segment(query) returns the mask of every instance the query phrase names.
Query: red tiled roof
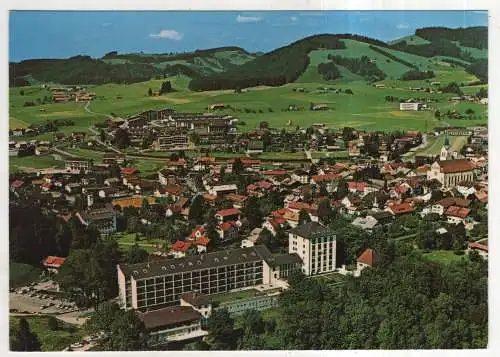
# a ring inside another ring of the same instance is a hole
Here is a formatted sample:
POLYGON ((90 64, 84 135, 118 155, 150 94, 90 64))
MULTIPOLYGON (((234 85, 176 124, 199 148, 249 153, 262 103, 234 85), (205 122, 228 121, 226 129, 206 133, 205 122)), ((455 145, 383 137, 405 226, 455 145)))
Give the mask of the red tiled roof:
POLYGON ((473 163, 466 159, 460 159, 456 160, 450 160, 440 161, 438 162, 441 169, 441 172, 446 173, 455 173, 462 172, 471 171, 475 168, 474 167, 473 163))
POLYGON ((11 187, 16 189, 21 187, 24 183, 25 182, 18 180, 16 180, 11 183, 11 187))
POLYGON ((446 197, 438 202, 438 204, 442 205, 445 208, 449 208, 447 207, 451 206, 455 204, 455 199, 451 197, 446 197))
POLYGON ((468 216, 471 211, 471 210, 466 208, 455 206, 450 206, 445 213, 445 215, 457 217, 462 218, 462 219, 468 216))
POLYGON ((270 183, 266 181, 261 181, 257 183, 258 186, 265 189, 270 189, 273 185, 270 183))
POLYGON ((272 216, 277 217, 281 217, 285 215, 288 210, 289 209, 283 208, 276 210, 272 212, 272 216))
POLYGON ((209 238, 205 236, 201 236, 201 237, 197 239, 194 243, 195 245, 199 245, 206 246, 209 244, 210 240, 209 238))
POLYGON ((316 182, 322 182, 329 181, 338 180, 342 178, 342 176, 337 174, 327 174, 323 175, 316 175, 312 176, 312 180, 313 180, 316 182))
POLYGON ((400 186, 395 187, 395 191, 398 193, 403 193, 407 192, 409 188, 403 185, 398 185, 400 186))
POLYGON ((372 248, 368 248, 358 257, 357 262, 359 262, 368 265, 368 266, 373 267, 375 262, 376 256, 374 250, 370 249, 372 248))
POLYGON ((224 232, 236 227, 236 222, 232 221, 230 221, 222 223, 219 227, 224 232))
POLYGON ((267 170, 263 172, 264 177, 265 176, 279 176, 284 175, 288 172, 285 170, 267 170))
POLYGON ((138 172, 137 168, 127 167, 125 168, 123 168, 120 170, 121 174, 128 175, 132 175, 138 172))
MULTIPOLYGON (((243 165, 255 165, 259 164, 260 166, 260 160, 250 159, 244 159, 242 158, 240 159, 243 165)), ((235 161, 235 159, 231 159, 227 161, 229 164, 233 164, 235 161)))
POLYGON ((217 196, 208 194, 203 194, 203 196, 204 200, 209 201, 215 201, 217 200, 217 196))
POLYGON ((205 233, 205 228, 202 226, 198 226, 197 228, 193 229, 193 230, 190 235, 191 238, 195 238, 196 237, 196 233, 199 232, 203 235, 204 231, 205 233))
POLYGON ((182 186, 176 185, 170 185, 163 188, 164 192, 174 195, 178 195, 184 191, 184 189, 182 186))
POLYGON ((251 184, 247 186, 247 191, 253 191, 257 190, 257 186, 253 184, 251 184))
POLYGON ((391 211, 395 214, 399 214, 410 213, 414 211, 414 208, 408 203, 402 203, 398 204, 394 204, 390 206, 391 211))
POLYGON ((232 201, 238 202, 242 202, 247 200, 248 198, 247 196, 235 194, 232 193, 227 195, 226 194, 225 198, 232 201))
POLYGON ((184 242, 179 240, 178 239, 172 247, 172 250, 182 252, 187 252, 190 247, 191 247, 191 243, 189 242, 184 242))
POLYGON ((423 165, 416 168, 417 173, 418 172, 425 173, 430 170, 430 166, 428 165, 423 165))
POLYGON ((49 256, 44 259, 43 264, 45 266, 57 268, 63 265, 65 261, 65 258, 54 256, 49 256))
POLYGON ((481 250, 487 252, 488 252, 488 245, 483 244, 475 242, 471 242, 469 243, 468 244, 468 248, 471 249, 476 249, 481 250))
POLYGON ((364 182, 357 182, 349 181, 351 182, 347 182, 348 186, 348 189, 351 190, 364 191, 368 184, 364 182))
POLYGON ((309 210, 311 209, 311 205, 307 203, 303 202, 290 202, 287 208, 291 209, 300 210, 302 209, 309 210))
POLYGON ((230 208, 228 209, 224 209, 217 212, 215 213, 218 215, 224 217, 228 216, 237 215, 241 214, 241 211, 238 209, 234 208, 230 208))

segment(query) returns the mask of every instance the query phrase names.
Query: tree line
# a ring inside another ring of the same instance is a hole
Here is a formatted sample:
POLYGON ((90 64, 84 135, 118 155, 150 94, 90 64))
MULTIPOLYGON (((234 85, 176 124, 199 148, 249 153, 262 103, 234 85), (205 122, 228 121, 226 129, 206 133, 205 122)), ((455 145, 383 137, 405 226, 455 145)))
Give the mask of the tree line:
POLYGON ((476 26, 478 27, 456 28, 455 29, 442 27, 431 27, 416 29, 415 35, 432 42, 439 39, 445 39, 451 41, 456 41, 460 42, 460 46, 469 47, 480 49, 488 49, 488 28, 485 26, 476 26))
POLYGON ((192 79, 189 85, 190 90, 199 91, 225 89, 238 89, 261 85, 278 86, 295 81, 305 70, 310 62, 308 55, 310 51, 321 48, 332 49, 341 49, 345 48, 345 44, 333 35, 318 35, 303 39, 260 56, 251 61, 240 66, 222 73, 192 79))
POLYGON ((377 52, 387 57, 396 62, 398 62, 406 66, 411 68, 418 69, 418 66, 412 63, 402 59, 376 46, 370 45, 369 44, 369 48, 376 52, 377 52))
POLYGON ((366 79, 372 81, 377 81, 382 80, 387 76, 382 70, 377 67, 376 63, 372 62, 367 56, 363 56, 360 58, 349 58, 331 54, 327 56, 329 60, 336 64, 347 68, 353 73, 360 75, 366 79))
POLYGON ((224 310, 216 310, 208 322, 209 335, 206 342, 192 345, 185 349, 212 350, 226 350, 239 349, 252 350, 279 349, 302 350, 391 349, 459 349, 486 348, 488 338, 487 263, 474 253, 459 263, 445 265, 427 260, 422 254, 407 247, 400 245, 377 250, 376 267, 364 270, 359 278, 346 277, 343 284, 333 286, 327 284, 325 280, 306 278, 299 272, 288 279, 290 288, 279 297, 279 312, 276 317, 266 321, 258 311, 248 311, 241 317, 239 327, 235 327, 235 320, 224 310))
POLYGON ((434 72, 430 70, 426 71, 422 71, 413 69, 406 72, 402 74, 401 79, 402 80, 421 80, 428 79, 436 77, 435 76, 434 72))

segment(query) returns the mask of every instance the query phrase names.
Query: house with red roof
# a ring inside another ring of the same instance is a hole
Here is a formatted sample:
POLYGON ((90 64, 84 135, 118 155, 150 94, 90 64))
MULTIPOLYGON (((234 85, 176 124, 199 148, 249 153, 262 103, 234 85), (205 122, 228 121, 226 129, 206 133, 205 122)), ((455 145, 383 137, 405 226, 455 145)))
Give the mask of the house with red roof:
POLYGON ((363 194, 367 193, 366 190, 368 186, 368 183, 364 182, 360 182, 350 181, 348 182, 347 183, 349 192, 363 195, 363 194))
POLYGON ((476 251, 482 256, 485 258, 489 257, 488 256, 488 240, 483 240, 480 242, 469 242, 468 245, 468 251, 476 251))
POLYGON ((20 189, 24 184, 24 182, 19 180, 16 180, 11 183, 10 187, 13 192, 20 189))
POLYGON ((239 209, 243 208, 246 203, 246 202, 248 199, 248 197, 243 195, 233 194, 229 194, 225 196, 225 199, 233 203, 233 207, 239 209))
POLYGON ((172 245, 170 252, 173 254, 174 258, 181 258, 186 256, 195 254, 196 252, 196 247, 190 242, 186 242, 178 240, 172 245))
POLYGON ((456 206, 449 206, 444 214, 447 218, 448 223, 457 225, 461 223, 465 223, 466 218, 467 218, 471 211, 470 209, 462 207, 456 206))
POLYGON ((414 212, 414 208, 411 204, 407 202, 399 203, 390 202, 388 201, 389 202, 385 210, 385 211, 389 212, 395 216, 397 216, 405 214, 410 214, 414 212))
POLYGON ((220 222, 218 223, 222 223, 230 221, 238 221, 240 220, 241 212, 239 209, 235 208, 227 208, 229 209, 224 209, 217 212, 216 211, 215 218, 220 222))
MULTIPOLYGON (((241 158, 241 163, 242 163, 245 170, 259 171, 261 163, 260 160, 252 159, 241 158)), ((227 167, 230 173, 231 172, 232 172, 235 159, 231 159, 227 161, 227 167)))
POLYGON ((374 267, 376 259, 376 255, 374 250, 370 248, 368 248, 358 257, 357 262, 357 267, 356 272, 357 270, 358 274, 364 269, 368 267, 374 267))
POLYGON ((286 209, 287 208, 291 211, 298 213, 303 209, 307 211, 310 211, 312 208, 311 204, 304 202, 290 202, 286 205, 286 209))
POLYGON ((241 225, 238 221, 227 221, 218 225, 217 230, 218 233, 221 241, 228 241, 237 239, 239 235, 239 229, 241 225))
POLYGON ((56 256, 48 256, 42 261, 42 265, 50 272, 56 273, 57 274, 59 270, 64 263, 65 262, 65 258, 60 257, 56 256))
POLYGON ((138 173, 138 169, 133 167, 123 167, 125 168, 121 168, 120 173, 123 175, 128 175, 126 176, 134 175, 138 173))
POLYGON ((265 228, 270 231, 273 236, 276 236, 279 231, 283 231, 289 227, 289 223, 288 222, 285 218, 281 217, 278 217, 274 218, 268 218, 264 224, 263 224, 262 228, 265 228))
POLYGON ((177 170, 181 168, 185 168, 187 165, 186 160, 182 159, 177 159, 179 160, 169 160, 167 163, 166 168, 170 170, 177 170))

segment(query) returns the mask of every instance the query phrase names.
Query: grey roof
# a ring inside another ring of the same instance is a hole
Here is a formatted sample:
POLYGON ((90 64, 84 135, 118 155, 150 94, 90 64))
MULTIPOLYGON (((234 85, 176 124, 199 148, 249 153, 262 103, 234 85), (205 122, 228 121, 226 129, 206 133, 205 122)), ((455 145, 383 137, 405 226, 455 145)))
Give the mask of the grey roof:
POLYGON ((307 239, 313 239, 311 238, 321 237, 333 234, 333 231, 329 229, 329 228, 318 223, 313 221, 306 223, 297 227, 290 231, 291 233, 307 239))
POLYGON ((282 254, 274 255, 266 259, 266 263, 270 265, 272 267, 280 266, 286 264, 302 264, 302 260, 296 253, 293 253, 289 254, 282 254))
POLYGON ((210 304, 210 302, 209 298, 205 295, 199 292, 189 292, 181 295, 181 299, 195 307, 199 307, 202 305, 206 305, 210 304))
POLYGON ((265 245, 257 245, 257 246, 235 249, 185 257, 181 258, 164 259, 148 263, 142 263, 130 265, 120 265, 120 268, 126 277, 131 276, 135 279, 141 279, 172 274, 217 267, 266 260, 270 258, 271 254, 265 245))
POLYGON ((197 321, 201 319, 201 314, 189 306, 173 306, 138 314, 139 319, 143 321, 144 325, 147 330, 153 330, 172 326, 193 321, 197 321))

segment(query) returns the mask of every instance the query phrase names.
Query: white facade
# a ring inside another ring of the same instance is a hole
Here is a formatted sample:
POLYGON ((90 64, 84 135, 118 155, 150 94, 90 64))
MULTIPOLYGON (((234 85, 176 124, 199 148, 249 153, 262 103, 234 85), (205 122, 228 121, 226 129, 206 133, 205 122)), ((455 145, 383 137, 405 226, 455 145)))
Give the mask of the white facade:
POLYGON ((308 276, 335 271, 336 267, 336 238, 334 234, 315 237, 310 239, 291 233, 289 235, 289 253, 297 253, 303 262, 303 273, 308 276))
POLYGON ((422 104, 417 102, 401 102, 400 105, 400 110, 403 111, 417 111, 421 109, 422 104))

